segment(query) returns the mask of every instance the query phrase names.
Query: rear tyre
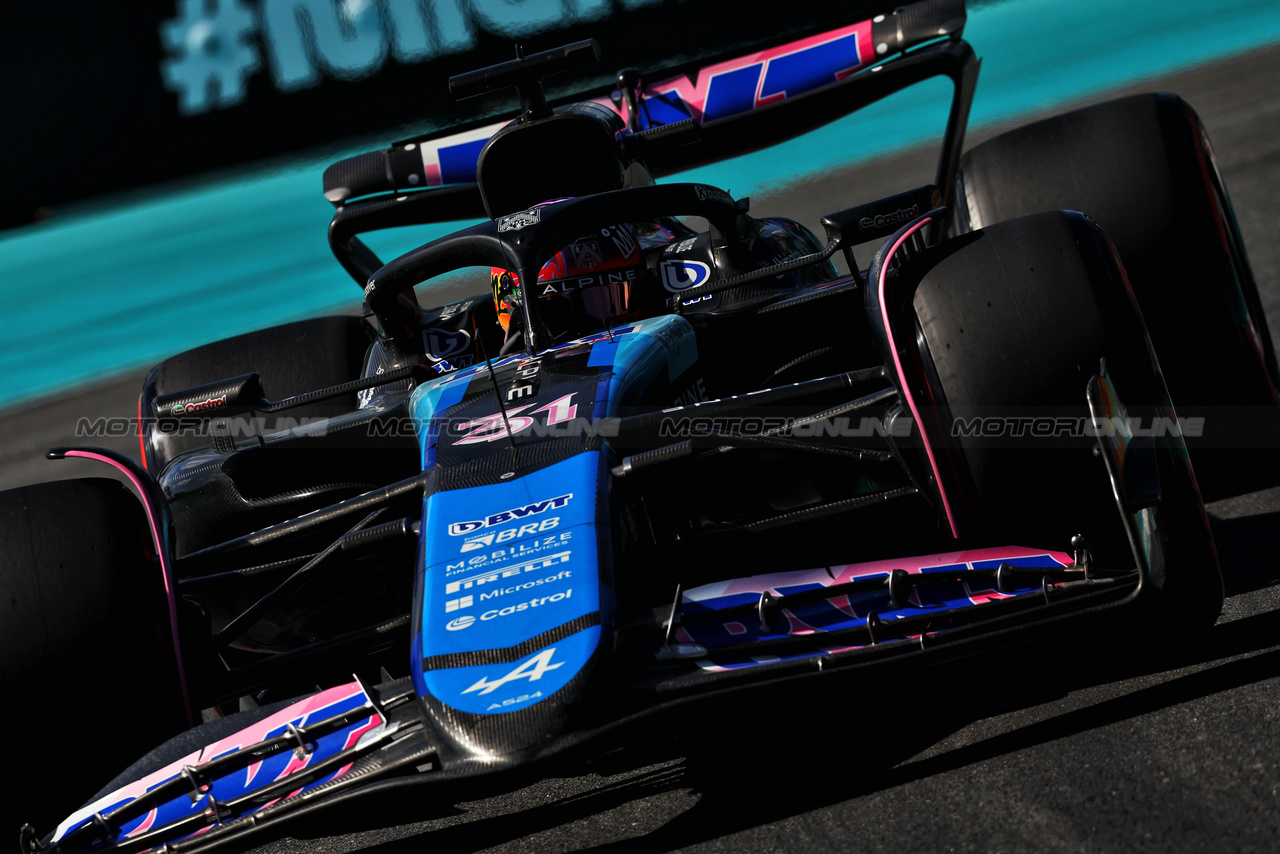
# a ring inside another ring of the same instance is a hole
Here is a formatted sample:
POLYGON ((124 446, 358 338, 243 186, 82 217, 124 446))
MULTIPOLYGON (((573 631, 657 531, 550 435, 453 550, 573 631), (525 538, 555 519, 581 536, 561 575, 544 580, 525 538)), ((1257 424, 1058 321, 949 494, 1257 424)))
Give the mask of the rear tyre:
POLYGON ((0 493, 0 693, 4 698, 3 724, 20 789, 6 797, 1 829, 13 833, 26 821, 43 833, 130 762, 185 726, 168 619, 167 602, 142 507, 124 487, 110 479, 54 481, 0 493))
MULTIPOLYGON (((1173 410, 1138 310, 1124 285, 1121 268, 1098 226, 1079 213, 1059 211, 1009 221, 952 240, 937 248, 912 297, 925 384, 918 398, 937 402, 936 442, 953 465, 939 472, 967 529, 984 539, 1067 550, 1073 533, 1086 535, 1102 567, 1133 566, 1133 560, 1102 459, 1094 456, 1095 439, 1073 425, 1089 425, 1086 387, 1102 360, 1130 416, 1169 427, 1173 410)), ((1166 579, 1156 607, 1163 623, 1172 629, 1212 625, 1222 606, 1222 583, 1211 533, 1183 442, 1173 429, 1157 439, 1161 500, 1156 510, 1157 530, 1165 541, 1166 579)))
MULTIPOLYGON (((153 367, 145 382, 140 406, 144 427, 143 451, 147 470, 157 474, 174 457, 189 450, 210 448, 210 437, 190 431, 175 435, 158 430, 150 414, 152 401, 157 397, 252 372, 259 373, 265 393, 274 400, 343 383, 360 377, 363 359, 372 337, 368 325, 355 316, 331 316, 311 319, 236 336, 184 352, 153 367)), ((355 393, 287 411, 289 417, 299 419, 321 417, 340 409, 355 408, 355 393)))
POLYGON ((1232 450, 1273 451, 1274 431, 1280 420, 1276 406, 1280 373, 1262 305, 1234 215, 1205 130, 1193 108, 1173 94, 1144 94, 1097 105, 1027 125, 977 146, 965 155, 957 182, 959 230, 974 229, 1045 210, 1081 210, 1099 222, 1116 245, 1162 363, 1171 396, 1181 416, 1204 417, 1204 435, 1187 438, 1196 464, 1214 495, 1265 485, 1252 474, 1269 467, 1243 464, 1232 450))

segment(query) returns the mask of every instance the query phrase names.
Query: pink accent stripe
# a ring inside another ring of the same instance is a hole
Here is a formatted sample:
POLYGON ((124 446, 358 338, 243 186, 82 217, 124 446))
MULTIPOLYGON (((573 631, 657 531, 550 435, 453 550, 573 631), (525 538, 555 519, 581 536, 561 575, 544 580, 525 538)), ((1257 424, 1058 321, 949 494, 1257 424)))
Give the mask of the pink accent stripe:
POLYGON ((256 762, 248 766, 245 784, 245 788, 248 789, 251 785, 253 780, 263 764, 262 762, 256 762))
MULTIPOLYGON (((161 783, 175 776, 187 765, 200 765, 222 755, 266 739, 269 733, 282 728, 291 721, 303 726, 313 713, 325 718, 330 707, 358 696, 364 705, 371 705, 371 700, 357 681, 329 689, 301 700, 218 741, 204 746, 141 778, 127 784, 78 810, 62 822, 55 832, 54 839, 60 839, 81 822, 107 807, 135 799, 161 783)), ((381 718, 374 712, 372 717, 381 718)))
POLYGON ((770 62, 852 35, 856 35, 858 56, 857 65, 834 72, 833 80, 840 80, 873 62, 876 58, 872 45, 870 20, 850 25, 700 68, 692 79, 682 74, 645 86, 646 95, 668 95, 674 92, 692 110, 695 118, 701 120, 713 79, 719 75, 758 65, 760 69, 751 110, 783 99, 783 93, 760 98, 760 89, 767 75, 770 62))
POLYGON ((375 714, 371 716, 369 721, 364 727, 353 730, 349 735, 347 741, 344 743, 343 750, 355 747, 363 735, 381 725, 383 722, 380 715, 375 714))
POLYGON ((138 426, 139 453, 139 459, 145 469, 146 467, 146 454, 144 434, 142 427, 142 394, 140 393, 138 398, 137 415, 137 421, 135 422, 138 426))
MULTIPOLYGON (((912 574, 923 573, 944 565, 973 563, 983 561, 1003 561, 1021 558, 1047 556, 1062 567, 1071 564, 1072 556, 1062 552, 1010 545, 1006 546, 964 550, 928 555, 903 556, 843 565, 768 573, 704 585, 684 592, 685 602, 701 602, 744 593, 757 595, 766 590, 776 593, 783 588, 804 585, 831 586, 900 569, 912 574)), ((841 611, 848 607, 848 596, 829 600, 841 611)), ((846 613, 856 617, 851 607, 846 613)), ((694 642, 690 638, 682 638, 682 642, 694 642)))
POLYGON ((295 753, 286 766, 275 779, 276 782, 307 767, 314 757, 314 753, 307 753, 301 759, 295 753))
POLYGON ((165 590, 167 597, 172 639, 188 725, 194 727, 197 722, 191 703, 178 631, 176 596, 176 586, 156 512, 151 504, 144 486, 131 471, 105 456, 78 450, 68 450, 64 456, 85 458, 108 464, 125 475, 138 492, 146 513, 160 563, 165 590))
POLYGON ((878 283, 878 297, 886 334, 896 370, 901 384, 901 390, 918 428, 937 484, 947 519, 954 537, 959 538, 958 525, 947 494, 940 476, 940 472, 934 452, 924 432, 918 408, 910 393, 908 384, 904 377, 901 362, 893 335, 885 297, 885 282, 890 260, 907 238, 932 221, 932 217, 925 217, 907 229, 891 248, 882 265, 880 279, 878 283))
POLYGON ((143 833, 150 830, 153 826, 158 814, 158 808, 152 808, 142 823, 133 831, 129 835, 131 836, 143 833))

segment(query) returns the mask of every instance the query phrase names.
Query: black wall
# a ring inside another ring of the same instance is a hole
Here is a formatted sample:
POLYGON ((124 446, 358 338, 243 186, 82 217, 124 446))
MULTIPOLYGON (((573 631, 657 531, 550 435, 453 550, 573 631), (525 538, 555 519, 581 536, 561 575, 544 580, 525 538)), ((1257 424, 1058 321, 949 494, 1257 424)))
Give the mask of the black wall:
POLYGON ((517 40, 530 52, 593 36, 604 44, 604 61, 592 83, 604 89, 618 68, 630 65, 652 70, 736 52, 751 45, 854 21, 879 4, 870 0, 807 0, 799 5, 755 0, 202 0, 12 0, 0 14, 0 187, 0 226, 26 223, 67 201, 236 164, 360 134, 441 127, 514 107, 514 96, 455 104, 446 93, 449 75, 511 58, 517 40))

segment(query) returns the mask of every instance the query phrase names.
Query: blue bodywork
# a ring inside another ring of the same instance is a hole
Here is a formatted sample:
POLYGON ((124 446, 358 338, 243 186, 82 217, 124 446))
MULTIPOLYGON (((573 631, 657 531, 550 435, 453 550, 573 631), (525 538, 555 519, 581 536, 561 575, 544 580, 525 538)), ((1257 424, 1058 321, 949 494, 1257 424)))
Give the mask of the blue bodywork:
MULTIPOLYGON (((528 709, 555 695, 586 669, 599 652, 612 598, 607 570, 602 573, 601 554, 608 555, 608 471, 610 452, 606 446, 490 484, 428 493, 423 504, 422 537, 416 581, 412 673, 416 692, 451 709, 477 715, 507 714, 528 709)), ((657 378, 672 382, 686 374, 698 360, 694 330, 685 318, 669 314, 553 348, 540 359, 590 348, 585 365, 597 371, 590 421, 616 416, 657 378)), ((423 384, 409 402, 427 470, 436 465, 440 453, 448 453, 457 426, 450 422, 450 409, 490 381, 484 364, 423 384)), ((557 393, 552 390, 508 412, 515 418, 557 393)), ((523 357, 493 364, 497 370, 528 359, 523 357)), ((488 441, 507 443, 505 427, 488 441)), ((517 448, 525 441, 515 423, 517 448)))

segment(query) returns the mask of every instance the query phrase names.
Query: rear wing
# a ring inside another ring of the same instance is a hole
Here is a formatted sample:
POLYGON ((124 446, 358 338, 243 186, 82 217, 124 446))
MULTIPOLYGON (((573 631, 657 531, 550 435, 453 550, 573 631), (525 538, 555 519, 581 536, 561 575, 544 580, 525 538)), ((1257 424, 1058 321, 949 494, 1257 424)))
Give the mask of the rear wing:
MULTIPOLYGON (((963 0, 925 0, 895 9, 881 2, 858 7, 865 19, 744 53, 668 69, 642 80, 633 68, 618 73, 618 88, 609 93, 584 92, 569 101, 591 100, 618 113, 634 133, 693 119, 701 128, 700 144, 661 151, 645 159, 652 174, 659 177, 765 148, 803 134, 926 79, 944 75, 955 83, 935 184, 951 195, 979 65, 970 47, 961 38, 966 18, 963 0)), ((386 149, 340 160, 324 171, 324 196, 338 208, 330 227, 330 248, 361 286, 382 263, 356 236, 369 230, 486 217, 475 180, 477 159, 486 141, 516 115, 514 111, 497 120, 483 120, 435 134, 398 141, 386 149)))

